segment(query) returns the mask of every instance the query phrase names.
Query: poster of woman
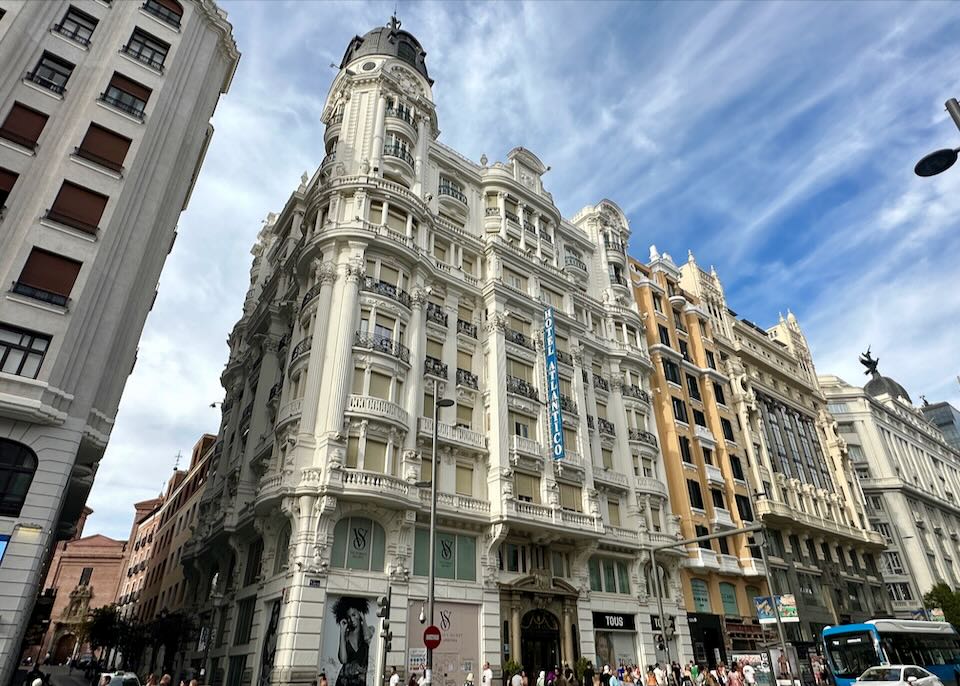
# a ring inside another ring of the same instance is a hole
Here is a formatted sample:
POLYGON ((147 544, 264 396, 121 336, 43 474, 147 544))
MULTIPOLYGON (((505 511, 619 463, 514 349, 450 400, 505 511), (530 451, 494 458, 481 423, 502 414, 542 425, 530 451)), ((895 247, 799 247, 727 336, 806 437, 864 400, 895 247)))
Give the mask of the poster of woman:
POLYGON ((373 686, 376 682, 377 645, 376 618, 370 599, 356 596, 332 596, 328 598, 323 628, 321 657, 318 672, 324 673, 332 686, 373 686))

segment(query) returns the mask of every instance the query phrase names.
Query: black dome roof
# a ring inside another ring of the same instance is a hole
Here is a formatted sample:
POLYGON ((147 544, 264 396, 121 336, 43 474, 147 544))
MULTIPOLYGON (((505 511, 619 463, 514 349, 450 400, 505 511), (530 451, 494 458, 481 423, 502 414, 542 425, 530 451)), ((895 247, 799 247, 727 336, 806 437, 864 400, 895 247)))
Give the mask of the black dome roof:
POLYGON ((884 394, 887 394, 894 398, 901 397, 912 405, 912 401, 906 390, 897 382, 891 378, 877 374, 864 386, 865 392, 874 398, 884 394))
POLYGON ((390 56, 395 57, 407 63, 427 79, 432 85, 433 81, 429 77, 425 61, 425 52, 420 43, 411 33, 400 29, 401 24, 396 17, 391 17, 391 22, 386 26, 373 29, 362 37, 356 35, 348 45, 340 66, 341 70, 350 62, 360 57, 368 55, 390 56))

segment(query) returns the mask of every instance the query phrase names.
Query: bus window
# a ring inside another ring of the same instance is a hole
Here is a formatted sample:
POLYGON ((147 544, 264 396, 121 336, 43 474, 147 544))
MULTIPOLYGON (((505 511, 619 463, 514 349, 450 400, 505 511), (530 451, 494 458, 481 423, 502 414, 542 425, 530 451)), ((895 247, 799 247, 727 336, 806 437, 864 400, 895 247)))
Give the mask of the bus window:
POLYGON ((834 675, 840 678, 854 679, 858 677, 867 669, 880 663, 872 638, 869 633, 863 633, 832 637, 827 641, 828 653, 830 657, 834 675))

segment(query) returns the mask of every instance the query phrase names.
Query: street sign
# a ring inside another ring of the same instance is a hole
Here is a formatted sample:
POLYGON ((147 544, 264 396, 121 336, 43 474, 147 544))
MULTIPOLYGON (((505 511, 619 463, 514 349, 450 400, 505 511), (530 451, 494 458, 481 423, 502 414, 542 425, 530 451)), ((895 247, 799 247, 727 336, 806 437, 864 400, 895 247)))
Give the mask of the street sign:
POLYGON ((441 642, 441 633, 439 628, 433 625, 431 625, 424 630, 423 639, 425 647, 431 650, 438 648, 441 642))

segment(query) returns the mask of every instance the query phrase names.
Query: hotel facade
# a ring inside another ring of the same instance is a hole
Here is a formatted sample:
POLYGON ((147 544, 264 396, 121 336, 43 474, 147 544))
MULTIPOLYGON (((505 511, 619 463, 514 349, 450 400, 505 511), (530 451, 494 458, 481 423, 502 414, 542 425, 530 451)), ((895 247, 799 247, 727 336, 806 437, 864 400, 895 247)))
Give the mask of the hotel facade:
POLYGON ((0 283, 5 284, 0 299, 0 541, 7 550, 0 564, 0 684, 8 681, 55 543, 72 537, 110 435, 121 394, 136 357, 136 348, 181 213, 187 202, 212 133, 209 123, 221 93, 227 91, 239 57, 225 16, 211 0, 116 2, 97 0, 30 2, 0 0, 0 283))
POLYGON ((564 219, 541 182, 546 166, 524 147, 511 150, 504 162, 471 161, 440 143, 431 84, 420 43, 395 21, 350 41, 324 107, 326 157, 313 177, 305 175, 280 212, 269 217, 258 237, 243 314, 229 337, 223 416, 200 509, 197 534, 182 554, 201 631, 189 665, 218 685, 270 677, 271 683, 308 683, 323 672, 332 683, 344 668, 372 683, 385 663, 406 672, 423 667, 422 621, 427 595, 429 482, 438 486, 437 624, 442 630, 436 679, 458 684, 488 661, 498 670, 511 659, 532 672, 585 656, 596 664, 651 663, 667 657, 658 644, 669 638, 674 656, 692 657, 679 566, 685 553, 665 553, 660 557, 666 594, 664 623, 656 615, 644 545, 675 541, 682 530, 670 507, 649 387, 651 364, 642 320, 628 280, 628 223, 619 207, 607 199, 564 219), (375 600, 392 588, 391 642, 383 663, 375 600), (438 469, 431 468, 434 405, 441 399, 454 403, 439 410, 438 469), (563 423, 549 431, 548 394, 554 390, 563 423), (556 384, 549 386, 544 343, 556 348, 556 384), (552 310, 556 341, 544 337, 546 311, 552 310), (551 459, 562 440, 563 459, 551 459))

